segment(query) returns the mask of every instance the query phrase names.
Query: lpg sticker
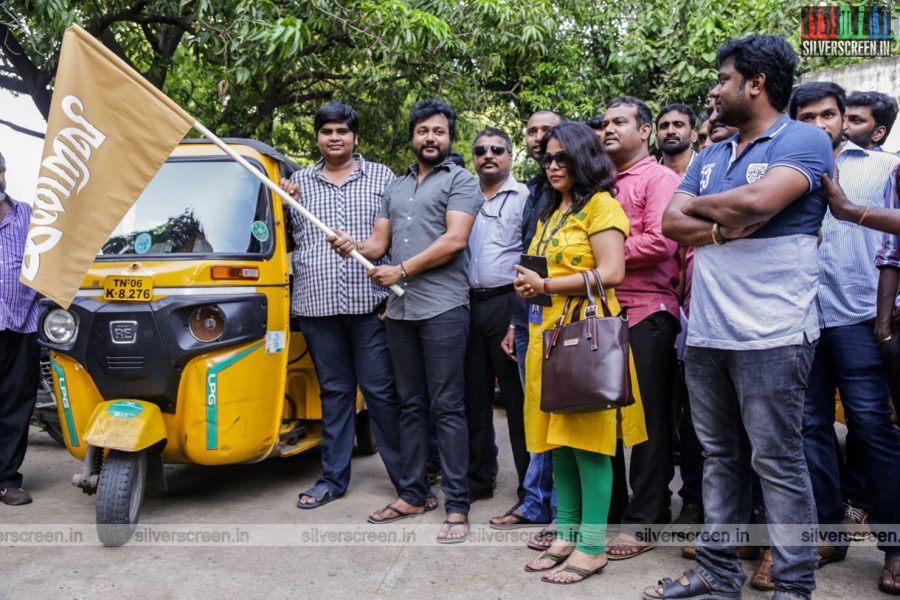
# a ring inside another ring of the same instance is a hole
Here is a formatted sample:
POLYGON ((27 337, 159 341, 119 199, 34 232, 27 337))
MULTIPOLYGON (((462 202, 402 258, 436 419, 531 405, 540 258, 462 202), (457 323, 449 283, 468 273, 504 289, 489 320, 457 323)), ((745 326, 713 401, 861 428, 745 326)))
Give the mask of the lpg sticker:
POLYGON ((269 231, 268 227, 266 223, 261 221, 254 221, 251 227, 251 232, 254 238, 260 242, 266 242, 269 238, 269 231))
POLYGON ((281 331, 266 332, 266 343, 265 350, 267 354, 278 353, 282 352, 284 350, 285 338, 285 332, 281 331))
POLYGON ((143 232, 136 236, 134 243, 134 249, 135 253, 139 254, 143 254, 147 252, 150 248, 152 244, 152 239, 150 233, 143 232))
POLYGON ((107 412, 113 417, 129 419, 134 418, 141 414, 143 411, 143 407, 138 403, 127 401, 119 401, 109 405, 107 412))

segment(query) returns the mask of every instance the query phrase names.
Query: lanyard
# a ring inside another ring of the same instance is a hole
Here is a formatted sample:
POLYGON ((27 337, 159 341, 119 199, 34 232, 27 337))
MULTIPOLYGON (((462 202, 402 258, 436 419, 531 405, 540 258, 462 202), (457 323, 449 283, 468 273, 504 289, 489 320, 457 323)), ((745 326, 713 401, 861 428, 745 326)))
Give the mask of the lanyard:
POLYGON ((550 233, 549 237, 545 239, 545 235, 550 222, 549 217, 542 230, 541 236, 536 247, 536 252, 538 255, 545 256, 546 250, 554 236, 561 228, 571 213, 572 207, 570 206, 563 215, 560 221, 550 233), (542 243, 543 245, 543 251, 542 248, 542 243))
POLYGON ((479 212, 485 217, 492 219, 497 219, 502 218, 502 211, 508 199, 511 194, 510 192, 504 192, 504 196, 502 200, 497 214, 495 215, 490 214, 484 210, 484 205, 491 201, 486 200, 482 205, 479 212))

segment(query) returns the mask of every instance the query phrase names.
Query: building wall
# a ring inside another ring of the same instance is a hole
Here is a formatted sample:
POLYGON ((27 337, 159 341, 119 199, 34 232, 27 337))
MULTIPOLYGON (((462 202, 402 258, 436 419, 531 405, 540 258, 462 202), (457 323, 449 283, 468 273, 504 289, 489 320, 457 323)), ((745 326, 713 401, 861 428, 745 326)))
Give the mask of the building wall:
MULTIPOLYGON (((838 68, 805 73, 801 77, 801 83, 813 81, 830 81, 842 86, 849 93, 853 91, 877 91, 891 95, 896 100, 900 100, 900 56, 879 59, 838 68)), ((900 151, 900 118, 883 146, 886 151, 896 152, 900 151)))

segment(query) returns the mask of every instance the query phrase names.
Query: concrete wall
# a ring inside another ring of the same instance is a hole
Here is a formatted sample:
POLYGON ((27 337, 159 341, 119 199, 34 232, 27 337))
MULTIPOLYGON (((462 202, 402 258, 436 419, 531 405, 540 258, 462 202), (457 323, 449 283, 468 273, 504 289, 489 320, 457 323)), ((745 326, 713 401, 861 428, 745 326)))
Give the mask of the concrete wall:
MULTIPOLYGON (((876 91, 891 95, 895 99, 900 100, 900 56, 895 56, 869 61, 844 67, 805 73, 801 77, 801 83, 813 81, 829 81, 839 84, 849 93, 853 91, 876 91)), ((900 152, 900 119, 898 119, 884 145, 885 150, 893 152, 900 152)))

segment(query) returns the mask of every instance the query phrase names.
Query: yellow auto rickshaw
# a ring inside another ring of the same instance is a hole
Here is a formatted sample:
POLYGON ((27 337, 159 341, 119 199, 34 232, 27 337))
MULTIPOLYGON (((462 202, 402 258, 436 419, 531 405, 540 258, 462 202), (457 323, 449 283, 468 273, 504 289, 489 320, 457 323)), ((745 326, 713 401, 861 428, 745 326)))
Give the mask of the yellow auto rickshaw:
MULTIPOLYGON (((104 244, 68 311, 45 299, 39 329, 40 340, 49 350, 59 414, 68 451, 84 462, 82 472, 75 475, 72 484, 97 497, 96 516, 99 539, 106 545, 122 545, 129 540, 139 519, 146 482, 164 487, 163 462, 217 465, 258 462, 273 456, 288 457, 321 443, 321 412, 318 383, 302 336, 290 317, 290 261, 282 201, 217 147, 204 140, 188 140, 180 144, 104 244)), ((298 167, 269 146, 252 140, 226 140, 229 146, 276 183, 298 167)), ((367 418, 359 400, 358 445, 364 454, 376 451, 367 418)))

